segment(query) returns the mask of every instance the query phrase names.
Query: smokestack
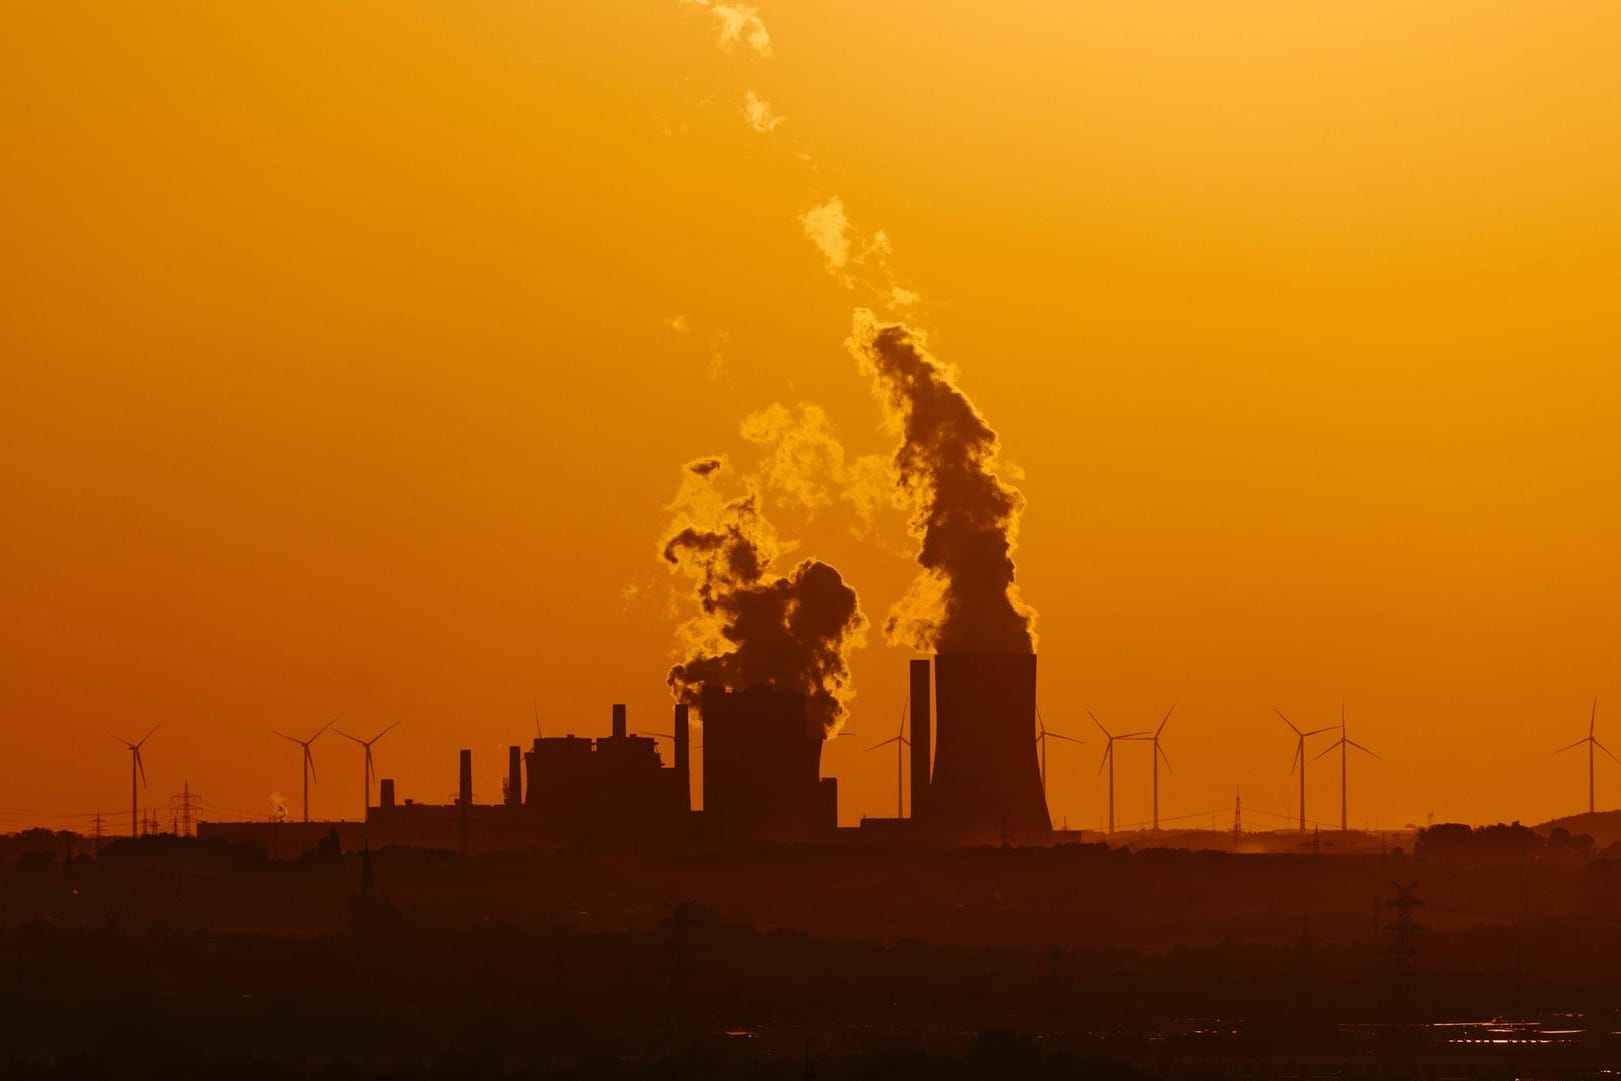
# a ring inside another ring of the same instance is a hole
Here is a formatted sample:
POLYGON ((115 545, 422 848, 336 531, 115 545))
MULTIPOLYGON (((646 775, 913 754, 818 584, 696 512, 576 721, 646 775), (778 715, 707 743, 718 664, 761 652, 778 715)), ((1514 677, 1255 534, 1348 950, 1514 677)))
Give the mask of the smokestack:
POLYGON ((613 704, 612 709, 612 736, 616 739, 624 739, 627 734, 627 708, 625 704, 613 704))
POLYGON ((395 804, 395 783, 393 778, 380 779, 380 789, 379 798, 381 808, 393 808, 395 804))
POLYGON ((520 746, 509 746, 508 757, 508 782, 506 796, 506 801, 509 806, 518 806, 522 804, 521 750, 520 746))
POLYGON ((911 818, 917 819, 924 818, 930 782, 931 756, 931 667, 929 659, 912 659, 910 664, 911 818))
POLYGON ((681 802, 684 809, 690 811, 691 806, 689 741, 689 707, 685 702, 675 705, 674 718, 674 764, 681 793, 681 802))
POLYGON ((473 801, 472 762, 472 753, 470 749, 462 749, 459 753, 460 777, 458 803, 465 807, 471 805, 473 801))

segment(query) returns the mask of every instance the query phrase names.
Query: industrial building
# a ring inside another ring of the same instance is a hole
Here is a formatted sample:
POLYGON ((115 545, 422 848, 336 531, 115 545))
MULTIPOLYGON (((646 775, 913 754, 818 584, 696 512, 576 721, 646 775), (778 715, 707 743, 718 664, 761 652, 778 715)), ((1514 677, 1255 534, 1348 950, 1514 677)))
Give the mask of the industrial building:
POLYGON ((809 720, 804 695, 765 685, 738 690, 704 687, 699 707, 704 729, 703 813, 691 811, 691 717, 686 703, 674 708, 671 765, 664 764, 655 737, 630 733, 625 705, 613 705, 610 735, 595 738, 567 735, 535 738, 527 750, 509 746, 500 803, 480 803, 475 799, 472 750, 459 752, 457 793, 451 803, 425 803, 398 797, 394 778, 380 779, 378 804, 368 807, 366 822, 200 822, 198 836, 248 841, 283 859, 297 856, 336 830, 343 848, 405 846, 464 853, 577 846, 602 847, 832 840, 837 830, 837 783, 819 775, 824 732, 809 720))
POLYGON ((1041 782, 1036 750, 1036 656, 1032 654, 941 654, 930 660, 913 660, 910 671, 912 811, 917 839, 950 844, 1045 843, 1051 839, 1052 826, 1041 782))
MULTIPOLYGON (((378 800, 361 823, 200 823, 198 835, 248 840, 285 859, 309 848, 336 828, 343 847, 399 845, 470 853, 543 847, 626 847, 819 842, 838 838, 837 780, 819 774, 825 734, 809 717, 805 695, 767 684, 738 689, 706 684, 697 703, 703 729, 702 812, 693 813, 689 706, 676 705, 670 734, 672 762, 666 766, 655 736, 629 732, 626 706, 614 704, 608 736, 537 736, 528 748, 508 747, 500 802, 477 802, 471 750, 459 754, 457 795, 446 804, 397 799, 394 779, 381 779, 378 800)), ((1054 839, 1036 753, 1036 658, 1034 654, 944 654, 910 664, 912 818, 873 820, 846 835, 873 841, 933 844, 1042 844, 1054 839)))
POLYGON ((806 698, 802 694, 769 686, 756 686, 737 691, 706 684, 701 697, 700 710, 704 727, 703 826, 706 837, 722 840, 806 841, 832 838, 837 828, 837 780, 820 776, 820 760, 825 734, 808 716, 806 698))

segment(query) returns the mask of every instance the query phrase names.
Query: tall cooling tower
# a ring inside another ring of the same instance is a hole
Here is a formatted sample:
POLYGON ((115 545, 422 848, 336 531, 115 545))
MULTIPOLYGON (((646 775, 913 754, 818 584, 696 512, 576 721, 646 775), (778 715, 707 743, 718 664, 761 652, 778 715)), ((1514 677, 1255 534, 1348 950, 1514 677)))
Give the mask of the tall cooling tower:
POLYGON ((1036 746, 1036 658, 1034 654, 944 654, 934 657, 935 737, 934 762, 922 823, 927 832, 943 840, 961 843, 1038 842, 1050 839, 1051 823, 1041 786, 1036 746))

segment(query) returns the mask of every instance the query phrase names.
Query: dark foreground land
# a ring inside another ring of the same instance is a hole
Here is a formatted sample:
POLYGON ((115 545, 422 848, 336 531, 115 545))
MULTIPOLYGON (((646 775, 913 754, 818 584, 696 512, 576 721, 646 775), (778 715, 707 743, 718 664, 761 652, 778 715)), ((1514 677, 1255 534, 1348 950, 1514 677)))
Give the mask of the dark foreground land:
POLYGON ((0 1076, 54 1078, 800 1078, 1425 1078, 1600 1077, 1621 1060, 1621 864, 1578 846, 1505 835, 1421 846, 1417 855, 1329 858, 1114 851, 1099 847, 938 851, 783 849, 683 855, 539 853, 467 859, 391 850, 367 858, 327 851, 279 864, 250 851, 161 837, 109 846, 96 861, 36 846, 0 869, 0 1076), (1399 931, 1394 884, 1416 882, 1415 930, 1399 931))

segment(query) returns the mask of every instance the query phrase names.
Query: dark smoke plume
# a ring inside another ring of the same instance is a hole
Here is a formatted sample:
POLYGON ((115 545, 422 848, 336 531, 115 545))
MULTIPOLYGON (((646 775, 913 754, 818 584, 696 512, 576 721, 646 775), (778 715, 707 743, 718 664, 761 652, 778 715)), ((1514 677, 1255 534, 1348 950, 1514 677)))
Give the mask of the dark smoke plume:
POLYGON ((750 487, 742 496, 726 499, 718 486, 728 466, 723 458, 704 458, 688 464, 674 508, 678 514, 662 553, 663 559, 693 581, 701 612, 682 627, 686 658, 672 667, 667 680, 680 701, 696 704, 705 682, 738 689, 763 683, 805 694, 810 718, 824 737, 841 723, 853 694, 846 653, 863 643, 867 622, 854 591, 829 564, 805 559, 784 577, 770 570, 781 551, 774 530, 760 512, 758 493, 750 487))
POLYGON ((901 498, 912 512, 911 531, 920 544, 916 559, 924 570, 885 622, 888 640, 929 653, 1031 653, 1035 647, 1033 628, 1035 612, 1020 599, 1012 556, 1025 498, 997 476, 999 438, 955 383, 949 370, 925 350, 921 335, 903 324, 880 322, 870 311, 857 310, 848 347, 870 377, 901 440, 891 465, 901 498))

